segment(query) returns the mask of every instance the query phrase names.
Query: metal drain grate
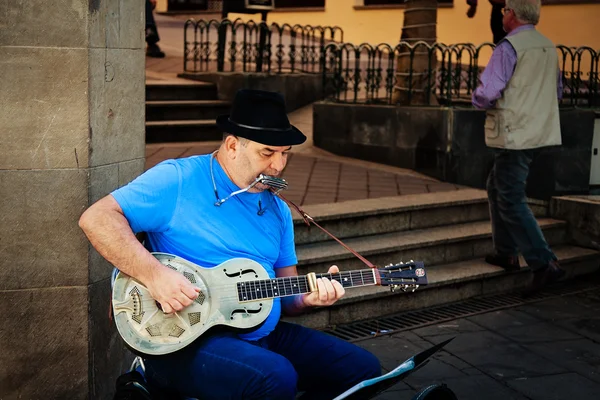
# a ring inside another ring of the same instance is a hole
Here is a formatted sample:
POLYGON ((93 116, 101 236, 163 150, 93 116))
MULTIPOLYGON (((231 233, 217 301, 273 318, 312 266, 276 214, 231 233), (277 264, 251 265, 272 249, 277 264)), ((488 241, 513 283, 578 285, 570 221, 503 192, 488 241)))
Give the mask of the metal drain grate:
POLYGON ((323 331, 327 333, 350 342, 354 342, 368 339, 378 336, 391 334, 461 318, 545 300, 556 297, 572 295, 600 289, 600 279, 594 279, 592 283, 589 279, 580 279, 566 283, 561 286, 546 289, 525 299, 518 293, 511 293, 480 297, 430 308, 405 312, 375 319, 340 325, 323 331))

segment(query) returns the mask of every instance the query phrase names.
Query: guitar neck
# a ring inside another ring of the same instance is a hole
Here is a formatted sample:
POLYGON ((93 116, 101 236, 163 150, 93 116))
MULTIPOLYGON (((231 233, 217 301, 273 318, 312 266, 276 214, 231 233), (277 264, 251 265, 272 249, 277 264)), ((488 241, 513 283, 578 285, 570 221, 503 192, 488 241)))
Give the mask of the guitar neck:
MULTIPOLYGON (((283 277, 265 280, 245 281, 237 283, 237 287, 238 297, 240 301, 247 301, 285 297, 312 292, 311 288, 309 276, 297 276, 283 277)), ((344 288, 348 288, 370 286, 379 284, 377 280, 378 270, 373 268, 359 270, 335 273, 315 274, 317 279, 323 277, 338 281, 344 288)))

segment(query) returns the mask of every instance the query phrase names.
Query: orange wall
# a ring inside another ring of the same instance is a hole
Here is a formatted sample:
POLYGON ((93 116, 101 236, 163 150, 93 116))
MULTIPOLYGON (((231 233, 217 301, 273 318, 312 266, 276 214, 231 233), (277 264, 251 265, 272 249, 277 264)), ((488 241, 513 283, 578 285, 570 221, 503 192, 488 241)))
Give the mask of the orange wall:
POLYGON ((166 12, 168 9, 168 0, 157 0, 155 11, 160 12, 166 12))
MULTIPOLYGON (((403 9, 359 10, 354 9, 355 0, 326 0, 326 11, 300 12, 271 12, 268 16, 268 22, 286 23, 308 25, 339 25, 344 31, 344 41, 355 43, 388 43, 393 44, 398 43, 403 22, 403 9)), ((588 45, 595 49, 600 49, 600 35, 597 30, 600 23, 600 4, 565 5, 543 6, 540 23, 537 28, 555 43, 570 46, 588 45)), ((492 39, 489 23, 491 6, 487 0, 480 0, 476 16, 472 19, 467 18, 466 14, 468 7, 465 0, 455 0, 455 7, 438 9, 438 22, 437 29, 438 41, 447 44, 463 42, 470 42, 478 44, 492 39)), ((229 14, 231 19, 238 18, 260 20, 260 15, 229 14)))

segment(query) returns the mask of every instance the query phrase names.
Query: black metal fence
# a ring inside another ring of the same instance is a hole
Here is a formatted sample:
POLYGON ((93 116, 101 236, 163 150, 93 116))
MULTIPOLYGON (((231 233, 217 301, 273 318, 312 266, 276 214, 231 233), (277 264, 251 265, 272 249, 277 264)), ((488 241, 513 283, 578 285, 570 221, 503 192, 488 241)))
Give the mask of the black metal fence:
MULTIPOLYGON (((372 45, 368 44, 355 45, 347 43, 326 45, 323 60, 323 83, 330 100, 341 102, 391 104, 394 90, 400 91, 407 103, 411 104, 412 99, 420 97, 421 103, 432 105, 470 104, 472 94, 478 83, 478 79, 484 67, 479 65, 480 60, 487 60, 493 51, 494 45, 488 42, 478 46, 468 43, 449 45, 437 43, 430 45, 422 41, 412 45, 402 42, 393 47, 387 44, 372 45), (397 64, 400 56, 402 68, 397 72, 397 64)), ((600 52, 589 47, 570 47, 559 45, 557 48, 564 90, 561 105, 587 107, 600 107, 600 87, 599 74, 600 52)))
POLYGON ((253 72, 284 73, 322 73, 321 69, 326 45, 332 42, 343 42, 343 31, 340 27, 282 24, 236 20, 196 20, 190 19, 185 22, 184 37, 184 72, 253 72))

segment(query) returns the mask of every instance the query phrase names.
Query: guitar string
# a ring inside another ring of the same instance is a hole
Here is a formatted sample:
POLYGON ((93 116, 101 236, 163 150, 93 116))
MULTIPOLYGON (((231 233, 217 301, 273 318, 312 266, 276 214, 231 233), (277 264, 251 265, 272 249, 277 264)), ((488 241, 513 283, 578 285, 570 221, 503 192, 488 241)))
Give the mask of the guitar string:
MULTIPOLYGON (((365 270, 350 271, 342 273, 328 274, 321 274, 317 275, 317 278, 326 277, 331 280, 334 279, 341 283, 340 280, 344 278, 349 278, 353 283, 357 278, 365 282, 363 284, 371 284, 375 283, 372 273, 372 270, 368 269, 363 269, 365 270)), ((222 285, 211 285, 210 289, 225 289, 235 287, 239 283, 257 284, 262 283, 267 284, 277 280, 277 283, 286 287, 291 284, 297 277, 278 277, 276 278, 270 278, 254 280, 240 281, 233 284, 229 283, 222 285)), ((298 283, 302 283, 306 280, 306 276, 298 276, 297 278, 298 283)), ((356 287, 356 284, 351 285, 356 287)))
MULTIPOLYGON (((307 282, 301 282, 302 278, 298 279, 299 289, 293 288, 293 277, 283 277, 292 279, 287 279, 278 285, 278 287, 269 286, 272 280, 241 281, 238 283, 250 283, 245 288, 238 288, 237 284, 233 285, 214 285, 210 288, 223 289, 233 294, 219 296, 220 300, 236 300, 240 302, 240 296, 246 295, 247 299, 241 299, 243 301, 255 301, 285 297, 302 294, 310 292, 307 282), (257 296, 253 295, 258 292, 257 296), (273 292, 273 296, 269 295, 273 292)), ((372 275, 372 270, 366 269, 361 271, 367 273, 367 278, 359 271, 354 271, 343 274, 336 274, 340 278, 347 277, 351 280, 347 282, 345 288, 359 287, 375 285, 376 283, 372 275)), ((336 278, 343 286, 345 284, 336 278)), ((331 274, 322 274, 326 276, 331 274)))
MULTIPOLYGON (((292 277, 284 277, 255 280, 241 281, 234 284, 229 283, 225 285, 211 285, 211 290, 224 290, 233 294, 221 296, 220 299, 225 300, 235 300, 240 301, 240 296, 244 295, 250 298, 242 301, 256 301, 274 298, 286 297, 310 292, 306 276, 296 276, 292 277), (245 288, 239 288, 237 283, 249 283, 245 288), (298 289, 294 288, 294 279, 299 287, 298 289), (278 287, 272 285, 276 279, 278 287), (255 292, 259 292, 257 296, 253 296, 255 292), (269 293, 273 293, 272 297, 269 293)), ((363 269, 365 270, 343 271, 339 273, 322 274, 318 274, 317 277, 327 277, 332 280, 334 279, 344 285, 343 278, 349 279, 345 288, 368 286, 377 284, 373 277, 371 269, 363 269), (365 272, 367 273, 365 281, 365 272)), ((415 284, 414 280, 410 279, 400 279, 400 284, 415 284)))
MULTIPOLYGON (((326 277, 331 280, 334 279, 338 281, 345 278, 350 278, 354 281, 356 277, 362 280, 374 281, 373 276, 371 270, 364 269, 362 274, 360 271, 354 272, 350 275, 346 274, 336 274, 336 277, 331 276, 326 276, 330 274, 325 274, 321 276, 317 276, 317 278, 326 277)), ((233 284, 242 283, 253 283, 257 284, 262 283, 276 283, 285 285, 290 284, 294 281, 296 277, 280 277, 276 278, 267 278, 263 279, 239 281, 233 284)), ((211 285, 211 288, 215 288, 219 289, 223 288, 230 287, 231 283, 227 283, 223 285, 211 285)), ((298 277, 298 283, 301 283, 306 280, 302 277, 298 277)))
MULTIPOLYGON (((343 278, 351 278, 353 282, 357 277, 364 281, 365 279, 369 280, 373 279, 372 269, 362 269, 364 270, 347 271, 343 271, 339 273, 327 274, 317 274, 316 278, 326 277, 331 280, 338 277, 338 283, 343 278)), ((291 276, 289 277, 281 277, 252 280, 240 281, 233 284, 234 285, 241 282, 248 283, 260 283, 258 282, 270 283, 276 280, 279 283, 284 285, 290 283, 297 278, 298 282, 306 281, 306 276, 291 276)), ((210 285, 211 289, 222 289, 231 287, 233 283, 227 283, 223 285, 210 285)))
MULTIPOLYGON (((249 289, 241 289, 244 290, 251 290, 245 293, 249 296, 257 291, 262 294, 272 292, 279 291, 279 295, 256 298, 247 300, 247 301, 268 299, 269 298, 286 297, 310 292, 307 281, 305 276, 300 276, 296 277, 283 277, 258 280, 240 281, 239 283, 249 283, 249 289), (301 292, 286 294, 294 291, 293 280, 296 280, 301 292), (284 279, 278 282, 279 289, 273 287, 268 284, 277 279, 284 279)), ((318 277, 326 277, 337 280, 343 285, 342 278, 349 278, 350 280, 345 288, 368 286, 377 284, 370 269, 366 269, 339 273, 329 274, 319 274, 318 277), (333 274, 338 279, 334 279, 333 274), (365 280, 365 271, 367 276, 365 280), (354 281, 361 281, 356 283, 354 281)), ((223 290, 227 292, 233 292, 237 294, 219 296, 219 298, 224 300, 239 299, 239 295, 243 293, 238 290, 237 282, 234 284, 229 283, 224 285, 211 285, 209 291, 214 290, 216 291, 223 290)))
MULTIPOLYGON (((274 295, 272 296, 268 295, 269 288, 254 288, 262 294, 259 296, 252 298, 251 294, 256 292, 253 291, 246 293, 249 298, 241 301, 255 301, 271 299, 287 297, 297 295, 310 293, 310 290, 307 288, 296 293, 289 293, 285 290, 280 290, 278 295, 274 295)), ((223 295, 219 296, 219 300, 233 300, 240 301, 240 293, 235 294, 223 295)), ((376 285, 374 281, 369 283, 358 285, 346 286, 345 289, 348 288, 368 286, 376 285)), ((236 286, 232 286, 228 287, 222 286, 226 289, 229 289, 229 292, 237 292, 238 290, 236 286)), ((154 301, 153 298, 149 300, 154 301)), ((290 287, 290 291, 292 290, 290 287)))
MULTIPOLYGON (((271 286, 270 288, 268 283, 272 283, 272 280, 244 281, 255 285, 254 286, 248 285, 249 289, 239 289, 236 284, 236 290, 238 290, 238 295, 236 296, 232 295, 219 297, 221 298, 234 299, 242 295, 244 290, 250 290, 244 294, 251 296, 256 292, 261 293, 256 298, 252 298, 246 301, 266 299, 267 298, 286 297, 310 292, 307 282, 302 282, 300 292, 294 293, 294 288, 292 284, 293 279, 283 281, 283 284, 276 288, 271 286), (273 296, 268 295, 271 291, 275 295, 273 296), (274 293, 279 292, 279 294, 274 293)), ((368 272, 369 279, 365 279, 364 274, 360 273, 360 282, 357 284, 354 283, 356 275, 358 275, 359 271, 354 271, 344 274, 349 275, 350 280, 346 286, 346 288, 367 286, 376 284, 372 276, 372 270, 362 270, 368 272)), ((346 277, 341 274, 336 274, 340 278, 339 282, 344 286, 344 282, 341 282, 341 278, 346 277)))

